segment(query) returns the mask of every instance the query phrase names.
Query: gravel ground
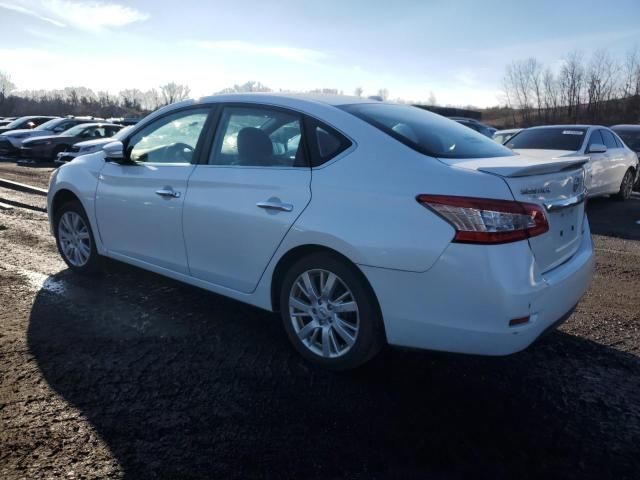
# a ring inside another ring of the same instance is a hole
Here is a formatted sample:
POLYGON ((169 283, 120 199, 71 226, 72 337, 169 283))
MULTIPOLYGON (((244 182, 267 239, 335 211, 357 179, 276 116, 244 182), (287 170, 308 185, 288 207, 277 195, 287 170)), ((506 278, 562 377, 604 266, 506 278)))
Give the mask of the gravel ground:
MULTIPOLYGON (((640 471, 640 229, 640 197, 621 205, 605 199, 590 201, 589 209, 597 252, 597 271, 591 288, 568 322, 525 352, 501 359, 390 349, 359 371, 336 375, 308 367, 291 349, 274 315, 113 261, 104 276, 90 281, 70 274, 58 256, 43 212, 18 208, 0 211, 0 478, 6 478, 416 478, 638 478, 640 471)), ((26 198, 1 191, 0 197, 22 203, 26 198)))

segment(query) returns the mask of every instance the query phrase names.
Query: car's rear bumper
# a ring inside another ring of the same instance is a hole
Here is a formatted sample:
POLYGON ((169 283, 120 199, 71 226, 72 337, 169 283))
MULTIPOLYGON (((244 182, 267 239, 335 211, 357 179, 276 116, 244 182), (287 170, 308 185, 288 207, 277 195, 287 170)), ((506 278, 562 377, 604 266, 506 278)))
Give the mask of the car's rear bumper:
POLYGON ((592 241, 588 224, 585 218, 582 242, 576 254, 563 264, 548 272, 540 274, 527 241, 489 246, 451 244, 431 269, 423 273, 404 272, 361 266, 377 295, 383 315, 388 343, 395 345, 463 353, 490 355, 507 355, 524 349, 545 332, 555 327, 567 318, 589 286, 594 266, 592 241), (509 327, 510 320, 529 318, 524 324, 509 327))

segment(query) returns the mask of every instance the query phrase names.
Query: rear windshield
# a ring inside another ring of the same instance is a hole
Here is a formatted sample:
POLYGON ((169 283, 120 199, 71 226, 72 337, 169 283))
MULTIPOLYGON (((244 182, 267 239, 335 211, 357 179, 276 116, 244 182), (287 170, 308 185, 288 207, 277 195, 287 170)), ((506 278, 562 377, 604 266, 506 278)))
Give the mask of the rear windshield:
POLYGON ((521 132, 507 141, 506 146, 513 149, 534 149, 579 151, 586 135, 587 129, 583 128, 566 127, 546 128, 528 129, 521 132))
POLYGON ((640 151, 640 130, 632 130, 616 129, 615 131, 618 135, 624 142, 629 148, 637 152, 640 151))
POLYGON ((509 156, 514 155, 510 150, 498 144, 489 138, 454 121, 428 111, 416 107, 401 105, 380 103, 347 105, 339 107, 381 130, 392 137, 417 151, 430 156, 446 158, 479 158, 509 156))

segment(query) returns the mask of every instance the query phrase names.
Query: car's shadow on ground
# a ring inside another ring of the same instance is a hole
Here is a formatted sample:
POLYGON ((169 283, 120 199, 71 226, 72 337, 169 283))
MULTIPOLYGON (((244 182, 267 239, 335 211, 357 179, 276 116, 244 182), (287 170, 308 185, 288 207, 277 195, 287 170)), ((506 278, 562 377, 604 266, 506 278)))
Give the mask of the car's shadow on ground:
POLYGON ((589 220, 591 229, 593 234, 611 236, 629 240, 640 240, 640 193, 634 193, 631 199, 624 202, 620 202, 610 198, 604 197, 589 199, 587 205, 587 213, 589 220))
POLYGON ((272 314, 126 266, 113 265, 109 274, 92 282, 65 272, 49 278, 34 300, 28 332, 28 346, 49 385, 83 413, 115 455, 127 478, 422 478, 624 478, 633 476, 639 463, 637 447, 640 437, 640 362, 638 358, 568 334, 554 333, 526 352, 508 358, 479 358, 390 349, 359 371, 341 374, 327 373, 304 364, 288 345, 277 319, 272 314))

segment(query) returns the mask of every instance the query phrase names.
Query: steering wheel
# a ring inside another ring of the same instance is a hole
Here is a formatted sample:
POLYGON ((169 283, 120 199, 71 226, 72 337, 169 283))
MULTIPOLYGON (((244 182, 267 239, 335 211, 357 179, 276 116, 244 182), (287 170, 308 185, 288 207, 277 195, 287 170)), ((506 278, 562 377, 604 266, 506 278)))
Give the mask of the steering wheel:
POLYGON ((166 149, 166 154, 169 158, 171 162, 176 160, 181 159, 185 161, 190 162, 194 151, 194 147, 182 142, 178 142, 170 146, 166 149))

